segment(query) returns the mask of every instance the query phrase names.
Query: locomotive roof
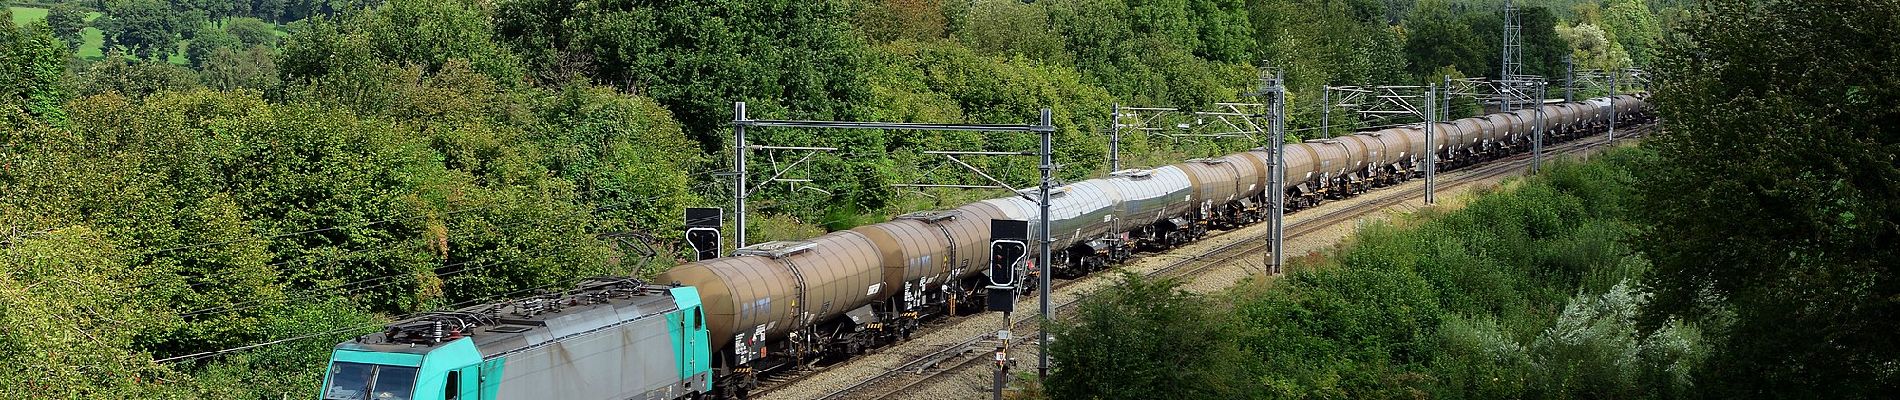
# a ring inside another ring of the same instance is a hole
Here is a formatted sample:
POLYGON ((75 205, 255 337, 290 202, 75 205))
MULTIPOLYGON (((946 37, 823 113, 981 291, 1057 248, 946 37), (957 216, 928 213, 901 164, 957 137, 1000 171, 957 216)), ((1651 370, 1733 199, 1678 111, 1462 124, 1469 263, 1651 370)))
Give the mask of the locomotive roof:
POLYGON ((387 324, 385 332, 366 335, 337 347, 357 350, 422 354, 461 337, 470 337, 485 359, 537 347, 562 339, 650 317, 679 309, 667 286, 649 285, 630 280, 595 279, 572 291, 468 307, 451 312, 425 314, 387 324))

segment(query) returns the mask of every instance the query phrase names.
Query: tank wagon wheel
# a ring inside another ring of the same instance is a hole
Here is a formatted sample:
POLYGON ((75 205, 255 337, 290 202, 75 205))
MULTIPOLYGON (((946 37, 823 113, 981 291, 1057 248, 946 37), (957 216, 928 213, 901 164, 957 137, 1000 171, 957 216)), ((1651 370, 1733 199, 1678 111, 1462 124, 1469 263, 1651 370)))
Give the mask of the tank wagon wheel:
POLYGON ((914 332, 921 326, 921 322, 915 319, 911 319, 904 322, 900 328, 899 334, 898 336, 903 340, 909 340, 914 332))

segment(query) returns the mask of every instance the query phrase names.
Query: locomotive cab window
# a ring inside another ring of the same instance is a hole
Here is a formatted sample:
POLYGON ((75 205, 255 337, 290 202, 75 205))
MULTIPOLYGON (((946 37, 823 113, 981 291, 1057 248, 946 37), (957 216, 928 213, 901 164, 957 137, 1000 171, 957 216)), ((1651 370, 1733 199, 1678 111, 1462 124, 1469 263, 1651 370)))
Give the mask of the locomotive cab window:
POLYGON ((694 329, 702 329, 702 311, 700 307, 695 307, 693 310, 693 325, 694 329))
POLYGON ((443 397, 446 400, 455 400, 459 399, 460 391, 459 387, 461 375, 461 371, 450 371, 448 374, 443 397))
POLYGON ((408 400, 412 398, 417 368, 347 362, 334 362, 323 399, 328 400, 408 400))

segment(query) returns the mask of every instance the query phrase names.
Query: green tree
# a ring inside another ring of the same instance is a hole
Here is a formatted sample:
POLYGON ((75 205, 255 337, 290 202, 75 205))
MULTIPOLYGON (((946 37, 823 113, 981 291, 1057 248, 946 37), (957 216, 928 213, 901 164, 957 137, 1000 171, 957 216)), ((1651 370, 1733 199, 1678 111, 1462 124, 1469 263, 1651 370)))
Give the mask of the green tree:
POLYGON ((0 331, 0 398, 164 398, 160 381, 178 379, 182 376, 150 362, 150 358, 132 346, 137 336, 149 327, 166 323, 168 314, 137 294, 146 270, 126 267, 124 256, 104 234, 84 226, 66 226, 9 238, 0 251, 0 310, 0 322, 10 328, 0 331))
POLYGON ((0 125, 7 125, 9 130, 16 129, 30 120, 60 123, 66 114, 61 106, 65 99, 61 81, 65 74, 66 60, 70 54, 69 49, 59 44, 49 27, 43 24, 21 27, 12 22, 11 11, 0 11, 0 16, 6 20, 0 22, 0 125))
POLYGON ((195 38, 196 34, 201 31, 198 27, 214 25, 213 20, 207 15, 206 11, 199 9, 185 8, 185 5, 174 3, 173 5, 176 15, 176 29, 178 37, 181 41, 188 41, 195 38))
POLYGON ((689 188, 695 183, 688 172, 703 170, 704 159, 691 151, 681 152, 695 147, 679 122, 673 119, 671 113, 652 99, 617 92, 609 88, 577 85, 546 95, 535 102, 539 122, 526 133, 541 149, 543 161, 555 175, 572 181, 588 192, 582 198, 586 203, 596 205, 598 224, 592 228, 604 232, 640 231, 675 240, 683 238, 675 226, 685 207, 704 203, 689 188))
POLYGON ((732 120, 734 101, 746 101, 755 117, 770 115, 798 118, 851 119, 869 93, 858 77, 865 69, 866 45, 848 24, 851 8, 842 0, 801 1, 797 0, 680 2, 651 3, 603 0, 571 1, 505 1, 498 12, 501 36, 512 42, 533 64, 533 69, 543 80, 571 75, 559 73, 570 60, 579 60, 593 81, 652 97, 674 112, 704 152, 716 152, 723 148, 725 127, 732 120))
POLYGON ((255 18, 233 18, 224 22, 224 31, 235 37, 246 48, 253 46, 275 47, 278 42, 276 29, 271 24, 255 18))
POLYGON ((1890 1, 1715 0, 1702 2, 1702 15, 1684 24, 1686 39, 1667 48, 1651 68, 1658 71, 1655 102, 1670 128, 1647 142, 1662 155, 1642 184, 1650 230, 1640 243, 1656 264, 1657 296, 1649 324, 1652 329, 1672 314, 1710 322, 1718 338, 1698 394, 1708 397, 1884 398, 1900 385, 1900 344, 1891 333, 1900 331, 1900 279, 1893 268, 1900 263, 1900 230, 1894 228, 1900 219, 1900 168, 1892 161, 1900 155, 1900 141, 1892 132, 1900 118, 1900 88, 1890 77, 1900 75, 1900 64, 1893 61, 1899 45, 1884 28, 1900 25, 1900 6, 1890 1))
MULTIPOLYGON (((1498 4, 1451 1, 1426 1, 1412 11, 1412 15, 1405 20, 1406 34, 1405 54, 1412 73, 1423 75, 1448 65, 1477 76, 1496 76, 1500 71, 1500 52, 1503 24, 1498 4)), ((1558 32, 1558 19, 1551 9, 1543 6, 1519 6, 1518 16, 1521 27, 1521 73, 1548 77, 1561 76, 1564 72, 1563 58, 1570 53, 1566 38, 1558 32)))
POLYGON ((1572 21, 1577 24, 1587 24, 1598 25, 1602 23, 1602 3, 1595 1, 1583 1, 1571 6, 1572 21))
POLYGON ((86 18, 88 11, 75 3, 68 2, 56 4, 49 8, 46 18, 46 22, 52 30, 53 34, 67 44, 68 48, 75 50, 85 43, 81 31, 88 26, 86 18))
POLYGON ((1571 27, 1561 26, 1557 27, 1558 35, 1564 38, 1571 48, 1572 61, 1578 69, 1618 70, 1631 64, 1630 56, 1610 34, 1598 26, 1586 23, 1571 27))
MULTIPOLYGON (((1381 11, 1362 2, 1331 0, 1278 0, 1251 2, 1250 12, 1262 56, 1271 65, 1287 68, 1289 86, 1293 89, 1292 99, 1319 99, 1324 85, 1385 84, 1409 79, 1402 76, 1408 62, 1401 53, 1402 37, 1380 17, 1381 11)), ((1288 112, 1301 113, 1307 108, 1294 106, 1288 112)), ((1289 118, 1296 121, 1303 117, 1297 115, 1289 118)))
POLYGON ((875 42, 886 42, 898 39, 929 40, 944 37, 947 31, 943 0, 878 0, 861 7, 856 18, 856 25, 863 30, 867 38, 875 42))
MULTIPOLYGON (((283 0, 285 3, 284 14, 276 21, 281 22, 295 21, 317 16, 334 17, 352 9, 354 3, 347 0, 283 0)), ((267 2, 276 0, 262 0, 267 2)))
POLYGON ((1199 44, 1193 52, 1196 56, 1210 61, 1232 63, 1247 63, 1257 61, 1256 41, 1244 0, 1192 0, 1189 5, 1188 12, 1191 16, 1199 44))
POLYGON ((106 4, 103 14, 96 23, 103 32, 106 47, 122 48, 128 53, 144 59, 161 61, 175 53, 182 32, 197 25, 187 25, 181 12, 173 9, 169 3, 163 0, 116 0, 106 4))
POLYGON ((1423 1, 1405 21, 1405 44, 1404 49, 1408 66, 1415 77, 1434 78, 1427 75, 1445 66, 1452 66, 1461 71, 1467 71, 1480 76, 1496 75, 1496 60, 1498 56, 1496 41, 1502 30, 1495 34, 1483 29, 1492 24, 1474 24, 1474 19, 1497 18, 1481 16, 1481 12, 1467 12, 1465 7, 1455 5, 1448 0, 1423 1))
POLYGON ((1251 69, 1231 68, 1235 62, 1253 61, 1253 27, 1244 23, 1248 10, 1233 2, 1162 1, 1158 2, 1125 2, 1118 0, 1074 0, 1047 3, 1050 25, 1065 39, 1077 70, 1128 104, 1171 106, 1189 109, 1202 109, 1213 103, 1234 98, 1244 88, 1250 87, 1254 73, 1251 69))
POLYGON ((1650 65, 1654 53, 1658 51, 1662 32, 1658 19, 1644 0, 1617 0, 1604 11, 1602 28, 1614 33, 1615 40, 1630 54, 1633 64, 1641 66, 1650 65))
POLYGON ((1237 313, 1247 326, 1244 339, 1247 348, 1256 349, 1263 365, 1258 379, 1272 396, 1351 398, 1388 397, 1415 390, 1419 382, 1395 381, 1396 370, 1426 354, 1434 329, 1445 315, 1432 284, 1408 268, 1396 265, 1370 265, 1363 269, 1327 268, 1299 272, 1258 291, 1243 294, 1237 313))
POLYGON ((254 46, 242 51, 226 48, 214 49, 201 68, 200 75, 205 85, 210 88, 227 91, 242 88, 263 91, 275 88, 279 81, 274 51, 261 46, 254 46))
POLYGON ((1239 340, 1239 328, 1231 318, 1224 318, 1208 299, 1181 290, 1177 281, 1153 281, 1125 273, 1114 289, 1085 299, 1076 315, 1066 321, 1057 323, 1049 330, 1056 339, 1049 347, 1051 357, 1060 360, 1044 385, 1052 398, 1094 399, 1131 398, 1247 398, 1254 394, 1248 372, 1253 370, 1239 340))
MULTIPOLYGON (((872 82, 882 88, 913 82, 931 95, 925 104, 938 104, 972 123, 1015 123, 1047 106, 1058 129, 1057 146, 1070 150, 1057 155, 1059 162, 1075 167, 1060 172, 1065 179, 1080 179, 1098 172, 1104 158, 1105 144, 1091 137, 1089 128, 1104 122, 1100 114, 1089 111, 1107 109, 1113 98, 1101 88, 1086 85, 1084 76, 1072 69, 1037 63, 1020 57, 1007 59, 979 56, 970 49, 950 43, 899 43, 885 48, 882 55, 888 59, 878 64, 896 66, 895 71, 880 71, 915 75, 876 76, 872 82)), ((943 133, 928 135, 892 135, 888 142, 913 151, 940 148, 982 148, 996 150, 1033 148, 1036 144, 1028 135, 976 135, 943 133)), ((983 160, 1005 180, 1027 184, 1035 174, 1026 159, 983 160)), ((928 112, 906 107, 892 110, 903 116, 928 112)), ((902 173, 907 182, 930 179, 902 173)), ((976 178, 962 173, 936 179, 976 178)))
POLYGON ((294 23, 285 44, 279 68, 284 81, 319 93, 307 93, 310 98, 349 106, 362 113, 397 116, 436 115, 460 115, 449 110, 473 107, 458 98, 434 111, 405 97, 409 95, 436 93, 404 93, 403 87, 423 91, 431 79, 454 67, 454 78, 476 80, 468 90, 483 91, 500 90, 493 85, 512 87, 523 83, 520 61, 492 38, 488 8, 465 1, 397 0, 374 9, 337 18, 320 17, 294 23), (462 76, 459 72, 476 72, 484 77, 462 76))
MULTIPOLYGON (((357 16, 349 20, 355 33, 364 35, 371 55, 381 61, 399 64, 414 63, 429 73, 440 69, 452 59, 463 59, 476 69, 503 84, 513 84, 523 79, 519 63, 504 47, 491 38, 495 29, 488 5, 472 0, 392 0, 384 3, 373 12, 357 16)), ((248 40, 263 41, 262 37, 252 37, 248 40)), ((257 31, 245 35, 262 35, 257 31)))
POLYGON ((116 93, 135 98, 142 98, 165 90, 188 89, 199 85, 199 79, 190 69, 161 61, 131 60, 114 50, 107 52, 104 59, 86 64, 76 73, 77 77, 73 85, 74 96, 87 96, 108 93, 116 93))
POLYGON ((1565 57, 1571 54, 1570 46, 1563 37, 1558 34, 1559 21, 1548 7, 1522 7, 1520 13, 1522 44, 1522 53, 1523 73, 1547 77, 1552 81, 1556 81, 1567 73, 1564 65, 1565 57))
POLYGON ((199 33, 195 34, 193 39, 186 45, 186 57, 191 67, 195 69, 202 69, 215 50, 239 48, 241 44, 236 37, 222 30, 210 25, 206 25, 199 28, 199 33))
POLYGON ((293 19, 286 18, 286 6, 287 0, 255 0, 253 3, 252 16, 266 21, 279 22, 287 22, 293 19))
POLYGON ((1073 63, 1073 58, 1064 47, 1067 40, 1058 35, 1050 25, 1048 7, 1036 4, 1011 1, 986 1, 973 3, 963 11, 965 22, 954 33, 958 42, 984 53, 1005 56, 1019 56, 1064 65, 1073 63))

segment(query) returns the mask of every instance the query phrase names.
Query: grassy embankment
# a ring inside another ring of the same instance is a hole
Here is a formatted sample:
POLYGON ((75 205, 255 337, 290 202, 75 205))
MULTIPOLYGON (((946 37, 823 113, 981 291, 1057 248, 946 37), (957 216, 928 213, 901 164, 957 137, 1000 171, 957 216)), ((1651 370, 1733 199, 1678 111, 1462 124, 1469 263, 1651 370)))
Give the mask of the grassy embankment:
POLYGON ((1676 323, 1648 333, 1637 328, 1636 317, 1649 299, 1644 283, 1649 261, 1630 244, 1640 230, 1631 214, 1640 202, 1632 188, 1650 151, 1625 147, 1588 161, 1556 163, 1546 173, 1482 193, 1459 210, 1429 210, 1365 227, 1336 249, 1291 260, 1289 276, 1244 283, 1221 293, 1203 296, 1171 289, 1173 282, 1131 282, 1122 289, 1097 295, 1064 327, 1052 353, 1062 362, 1048 389, 1054 398, 1116 397, 1141 393, 1144 387, 1196 387, 1204 397, 1281 398, 1636 398, 1680 396, 1692 388, 1688 377, 1706 353, 1697 326, 1676 323), (1198 331, 1190 341, 1168 332, 1198 331), (1100 376, 1108 365, 1121 372, 1100 376))

